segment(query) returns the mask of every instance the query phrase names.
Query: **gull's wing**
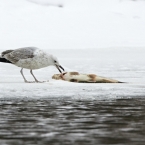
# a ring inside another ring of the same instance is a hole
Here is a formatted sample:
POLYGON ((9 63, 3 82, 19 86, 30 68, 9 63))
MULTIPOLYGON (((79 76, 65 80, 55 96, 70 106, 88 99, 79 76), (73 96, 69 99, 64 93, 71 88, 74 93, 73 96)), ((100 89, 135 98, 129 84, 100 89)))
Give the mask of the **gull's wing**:
POLYGON ((15 50, 5 50, 7 51, 3 51, 1 54, 2 57, 5 57, 3 56, 13 51, 15 50))
POLYGON ((4 59, 5 58, 10 61, 10 62, 15 63, 20 60, 23 59, 33 58, 34 56, 34 52, 39 48, 33 47, 25 47, 23 48, 15 49, 15 50, 11 52, 4 55, 4 59))

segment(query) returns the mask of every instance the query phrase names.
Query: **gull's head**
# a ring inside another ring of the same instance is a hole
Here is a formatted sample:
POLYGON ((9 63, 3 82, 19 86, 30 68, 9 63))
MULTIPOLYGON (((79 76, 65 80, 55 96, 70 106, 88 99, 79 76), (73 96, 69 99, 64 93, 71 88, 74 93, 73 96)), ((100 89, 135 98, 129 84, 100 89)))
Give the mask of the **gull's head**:
POLYGON ((56 67, 61 74, 63 70, 64 72, 65 70, 64 69, 59 63, 58 59, 54 56, 52 56, 52 65, 56 66, 56 67))

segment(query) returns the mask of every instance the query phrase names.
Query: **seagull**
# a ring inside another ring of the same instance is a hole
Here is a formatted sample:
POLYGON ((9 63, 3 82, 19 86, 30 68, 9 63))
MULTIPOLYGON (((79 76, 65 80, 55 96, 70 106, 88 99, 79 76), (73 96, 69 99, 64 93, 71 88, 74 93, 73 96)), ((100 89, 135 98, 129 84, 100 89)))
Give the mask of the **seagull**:
POLYGON ((23 73, 23 68, 28 69, 29 69, 31 74, 35 80, 36 84, 37 83, 41 82, 37 80, 32 71, 33 70, 43 68, 51 65, 56 67, 62 75, 62 71, 61 70, 65 71, 64 69, 59 63, 58 59, 54 56, 50 54, 49 54, 42 50, 36 47, 23 47, 25 48, 20 48, 13 50, 7 50, 2 52, 0 58, 0 62, 9 63, 10 63, 22 68, 21 69, 20 72, 23 78, 26 83, 32 83, 28 81, 27 81, 23 73))

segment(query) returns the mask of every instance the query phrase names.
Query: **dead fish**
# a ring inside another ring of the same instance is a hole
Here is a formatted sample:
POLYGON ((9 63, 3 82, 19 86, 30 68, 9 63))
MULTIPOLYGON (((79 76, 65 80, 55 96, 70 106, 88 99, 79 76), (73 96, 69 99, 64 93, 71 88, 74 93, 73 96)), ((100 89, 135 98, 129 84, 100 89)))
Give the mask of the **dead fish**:
POLYGON ((62 80, 71 82, 82 83, 124 83, 117 80, 112 79, 100 76, 98 76, 95 74, 81 74, 78 72, 65 72, 67 73, 59 74, 54 74, 52 77, 52 79, 58 80, 62 80))

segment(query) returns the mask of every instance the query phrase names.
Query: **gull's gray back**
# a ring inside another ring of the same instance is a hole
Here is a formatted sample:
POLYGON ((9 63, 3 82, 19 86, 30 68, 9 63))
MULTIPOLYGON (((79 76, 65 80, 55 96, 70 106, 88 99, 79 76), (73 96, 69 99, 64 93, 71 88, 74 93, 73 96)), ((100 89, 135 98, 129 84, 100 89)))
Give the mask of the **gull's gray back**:
MULTIPOLYGON (((15 64, 17 62, 22 59, 24 59, 33 58, 34 56, 34 52, 39 48, 33 47, 23 47, 25 48, 14 49, 16 50, 12 51, 11 52, 4 55, 5 58, 15 64)), ((2 55, 4 53, 3 51, 2 55)))

